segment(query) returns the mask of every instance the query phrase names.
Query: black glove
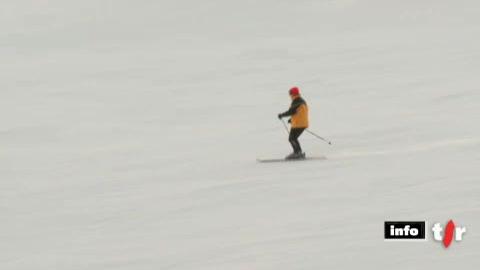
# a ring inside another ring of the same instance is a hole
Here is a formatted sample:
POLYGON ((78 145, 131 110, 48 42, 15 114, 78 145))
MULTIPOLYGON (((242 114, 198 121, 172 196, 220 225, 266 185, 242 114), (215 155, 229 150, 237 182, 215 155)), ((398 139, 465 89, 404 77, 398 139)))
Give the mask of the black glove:
POLYGON ((278 119, 282 119, 283 115, 281 113, 279 114, 278 115, 278 119))

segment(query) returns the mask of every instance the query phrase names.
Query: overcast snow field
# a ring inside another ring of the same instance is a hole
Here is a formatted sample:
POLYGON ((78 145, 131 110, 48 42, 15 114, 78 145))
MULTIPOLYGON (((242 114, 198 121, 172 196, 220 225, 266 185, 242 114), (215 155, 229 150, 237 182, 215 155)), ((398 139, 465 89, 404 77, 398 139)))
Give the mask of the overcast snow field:
POLYGON ((479 269, 480 265, 480 76, 480 1, 402 0, 320 0, 92 1, 2 0, 0 14, 0 270, 141 269, 236 269, 241 270, 274 269, 479 269), (300 138, 307 155, 329 157, 324 161, 262 164, 255 162, 258 157, 283 157, 291 151, 284 128, 275 116, 289 107, 288 88, 298 84, 310 107, 311 130, 334 141, 332 147, 306 133, 300 138), (384 220, 428 220, 428 242, 384 242, 383 233, 384 220), (462 242, 455 242, 447 249, 432 239, 430 228, 434 222, 446 223, 451 218, 468 229, 462 242))

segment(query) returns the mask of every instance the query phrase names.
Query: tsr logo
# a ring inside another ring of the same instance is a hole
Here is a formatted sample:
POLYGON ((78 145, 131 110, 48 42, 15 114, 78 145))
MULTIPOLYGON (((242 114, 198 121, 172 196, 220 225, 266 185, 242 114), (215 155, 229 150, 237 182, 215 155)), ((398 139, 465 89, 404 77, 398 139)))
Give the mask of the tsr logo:
POLYGON ((439 224, 441 223, 435 223, 432 229, 433 233, 433 237, 435 241, 442 241, 445 248, 449 247, 452 241, 454 236, 456 241, 460 241, 463 239, 463 235, 466 231, 466 227, 456 227, 455 222, 454 224, 453 220, 449 220, 449 221, 446 226, 443 234, 442 236, 443 227, 439 224))

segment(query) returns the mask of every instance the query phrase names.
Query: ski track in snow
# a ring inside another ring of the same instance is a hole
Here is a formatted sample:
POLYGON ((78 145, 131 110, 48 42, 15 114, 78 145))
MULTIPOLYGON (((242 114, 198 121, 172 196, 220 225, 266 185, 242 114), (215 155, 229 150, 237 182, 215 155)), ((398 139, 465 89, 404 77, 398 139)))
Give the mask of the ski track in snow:
POLYGON ((415 145, 402 148, 388 150, 374 151, 356 151, 346 152, 335 154, 329 156, 330 159, 355 158, 371 156, 393 155, 398 154, 413 154, 419 152, 425 152, 439 149, 453 147, 451 148, 460 147, 477 147, 480 143, 480 139, 472 138, 467 138, 465 139, 457 139, 445 140, 427 143, 423 143, 415 145))

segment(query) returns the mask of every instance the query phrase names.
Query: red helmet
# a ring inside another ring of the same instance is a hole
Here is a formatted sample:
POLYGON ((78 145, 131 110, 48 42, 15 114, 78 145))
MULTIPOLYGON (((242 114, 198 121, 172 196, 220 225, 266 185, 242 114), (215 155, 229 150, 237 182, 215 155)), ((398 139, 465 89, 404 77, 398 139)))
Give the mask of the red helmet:
POLYGON ((292 96, 295 96, 300 94, 300 91, 298 87, 293 87, 289 90, 289 94, 292 96))

